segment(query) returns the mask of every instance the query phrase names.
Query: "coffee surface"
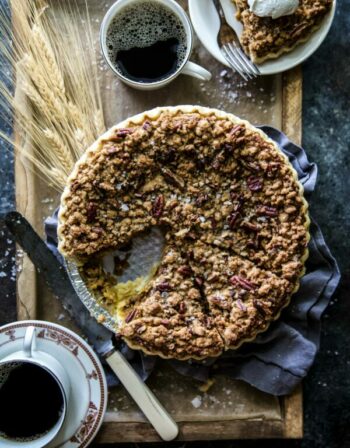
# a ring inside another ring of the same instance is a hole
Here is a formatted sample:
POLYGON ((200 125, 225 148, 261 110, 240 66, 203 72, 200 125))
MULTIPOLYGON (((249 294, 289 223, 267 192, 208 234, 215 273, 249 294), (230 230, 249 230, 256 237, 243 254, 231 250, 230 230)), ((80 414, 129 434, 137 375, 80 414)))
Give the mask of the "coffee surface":
POLYGON ((187 49, 186 42, 186 32, 179 18, 167 7, 159 3, 145 1, 124 7, 111 22, 107 32, 107 45, 110 59, 119 73, 129 79, 139 82, 157 82, 173 74, 182 64, 186 56, 187 49))
POLYGON ((50 430, 58 421, 62 413, 64 401, 60 387, 52 375, 42 368, 30 363, 22 363, 11 369, 6 379, 0 386, 0 434, 11 439, 33 440, 50 430))

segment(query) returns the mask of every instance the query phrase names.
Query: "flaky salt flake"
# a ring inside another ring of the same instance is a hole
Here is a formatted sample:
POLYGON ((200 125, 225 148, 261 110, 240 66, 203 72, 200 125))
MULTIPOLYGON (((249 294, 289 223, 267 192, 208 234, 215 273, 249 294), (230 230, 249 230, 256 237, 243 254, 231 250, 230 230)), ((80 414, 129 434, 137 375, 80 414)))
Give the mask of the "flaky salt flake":
POLYGON ((198 395, 198 396, 195 397, 191 402, 192 406, 197 409, 198 408, 202 405, 202 397, 198 395))

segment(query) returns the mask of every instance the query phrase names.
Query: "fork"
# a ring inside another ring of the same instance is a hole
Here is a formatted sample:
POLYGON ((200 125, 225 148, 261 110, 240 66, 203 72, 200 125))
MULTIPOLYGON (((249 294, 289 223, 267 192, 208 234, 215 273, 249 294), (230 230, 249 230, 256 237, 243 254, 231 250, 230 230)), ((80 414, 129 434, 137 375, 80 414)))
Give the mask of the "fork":
POLYGON ((223 55, 230 66, 234 70, 246 81, 255 78, 261 74, 258 68, 248 57, 243 51, 238 37, 236 33, 227 22, 225 16, 220 0, 213 0, 214 5, 218 13, 220 20, 220 27, 217 38, 218 45, 223 55))

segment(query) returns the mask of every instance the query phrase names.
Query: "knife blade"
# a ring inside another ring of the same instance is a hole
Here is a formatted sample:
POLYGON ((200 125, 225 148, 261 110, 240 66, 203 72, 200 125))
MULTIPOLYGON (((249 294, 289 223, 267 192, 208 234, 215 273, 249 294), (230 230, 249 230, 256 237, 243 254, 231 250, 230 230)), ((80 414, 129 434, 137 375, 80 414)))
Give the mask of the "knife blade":
POLYGON ((44 279, 49 288, 60 301, 87 337, 94 348, 106 361, 163 440, 168 441, 173 440, 178 434, 178 426, 144 382, 140 378, 125 358, 114 346, 112 342, 113 333, 95 320, 81 301, 75 291, 66 270, 25 218, 19 212, 11 211, 5 217, 5 223, 17 242, 27 254, 44 279))
POLYGON ((63 306, 76 322, 83 331, 90 343, 99 354, 104 354, 100 351, 103 346, 107 346, 107 351, 112 348, 112 339, 113 333, 103 326, 99 324, 90 314, 86 307, 80 300, 75 291, 67 272, 58 259, 34 230, 27 220, 19 213, 15 211, 8 213, 5 217, 5 223, 17 242, 28 255, 35 266, 42 275, 46 283, 55 296, 60 300, 63 306))

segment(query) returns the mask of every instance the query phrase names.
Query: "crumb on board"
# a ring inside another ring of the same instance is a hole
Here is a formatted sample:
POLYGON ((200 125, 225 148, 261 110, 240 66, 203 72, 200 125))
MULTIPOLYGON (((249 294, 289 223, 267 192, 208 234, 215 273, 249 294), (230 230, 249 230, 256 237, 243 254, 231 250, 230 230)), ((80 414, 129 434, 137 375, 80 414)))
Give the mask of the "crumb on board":
POLYGON ((198 387, 199 390, 204 393, 209 391, 209 390, 215 382, 215 380, 211 378, 210 377, 207 381, 199 386, 198 387))
POLYGON ((101 314, 99 315, 98 315, 97 319, 98 323, 103 323, 106 319, 105 315, 101 314))

